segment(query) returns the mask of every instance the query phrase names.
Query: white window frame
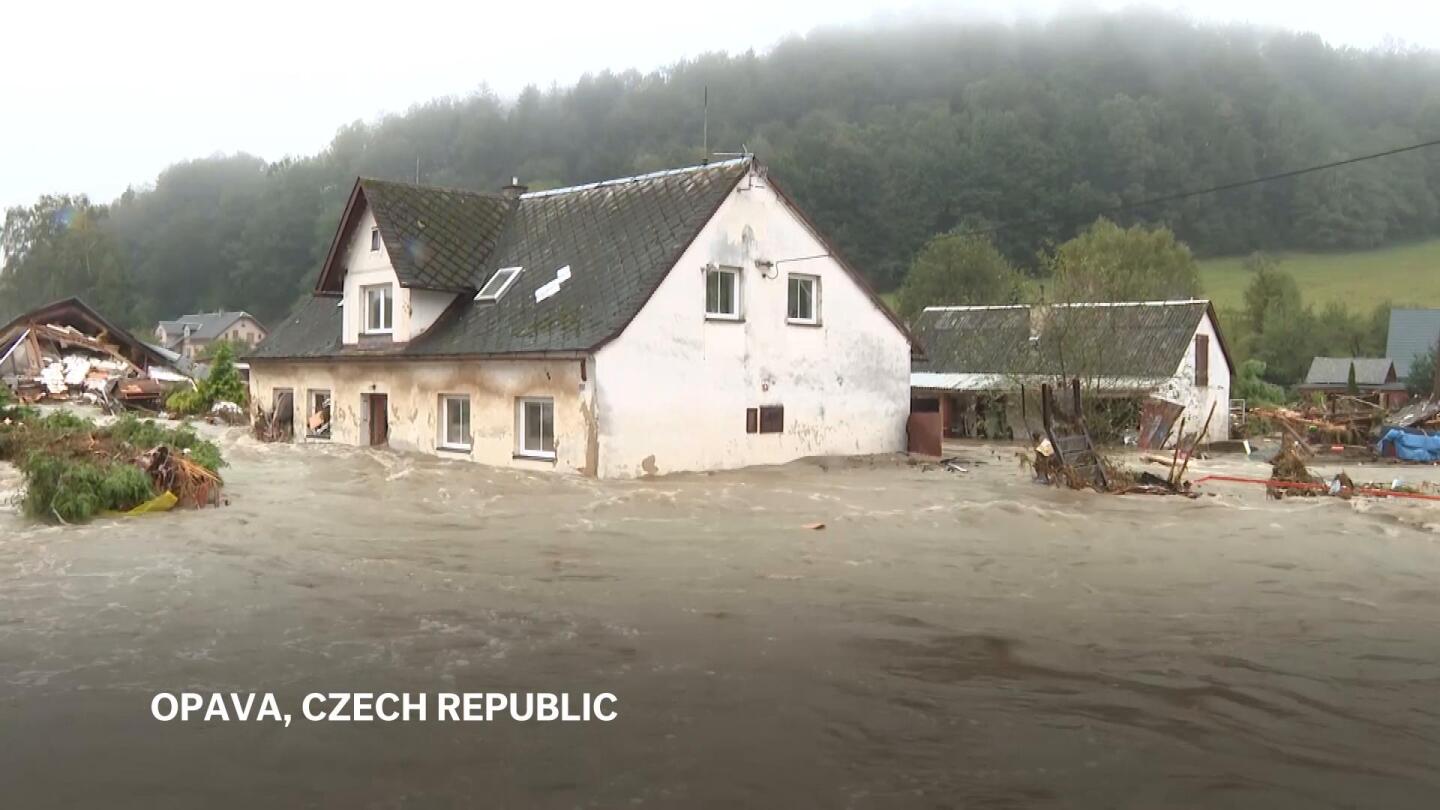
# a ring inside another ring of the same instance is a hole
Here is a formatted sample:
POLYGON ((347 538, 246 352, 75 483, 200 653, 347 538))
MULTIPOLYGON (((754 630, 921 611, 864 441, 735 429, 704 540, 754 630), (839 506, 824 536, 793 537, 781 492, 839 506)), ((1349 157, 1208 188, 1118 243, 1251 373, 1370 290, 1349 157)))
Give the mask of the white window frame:
POLYGON ((378 227, 372 227, 370 237, 371 235, 370 250, 377 253, 380 249, 381 241, 378 227))
POLYGON ((468 452, 473 449, 473 432, 471 428, 471 420, 472 410, 470 406, 470 396, 460 394, 442 394, 439 398, 439 433, 437 446, 443 449, 468 452), (464 442, 455 442, 447 435, 450 422, 449 415, 449 410, 451 403, 464 403, 464 418, 463 422, 464 442))
POLYGON ((736 321, 741 320, 742 314, 741 300, 742 286, 742 275, 740 267, 707 265, 704 270, 704 299, 705 317, 709 320, 723 320, 736 321), (709 291, 712 277, 722 274, 731 274, 731 291, 733 308, 732 312, 712 311, 710 307, 709 291))
POLYGON ((499 268, 486 282, 477 293, 473 300, 479 302, 494 302, 499 300, 518 278, 523 270, 521 266, 499 268), (502 279, 502 274, 507 274, 495 289, 490 290, 491 286, 495 284, 497 280, 502 279))
POLYGON ((394 307, 395 301, 394 284, 384 283, 386 284, 365 285, 360 288, 363 309, 362 314, 362 333, 367 334, 393 334, 394 307), (371 294, 377 292, 383 292, 389 302, 389 306, 383 310, 386 316, 386 323, 378 327, 370 322, 371 312, 371 307, 369 303, 371 294))
POLYGON ((554 428, 555 418, 554 401, 553 397, 521 397, 516 400, 516 416, 517 424, 516 449, 515 453, 516 457, 544 460, 556 460, 556 451, 535 450, 527 448, 525 444, 528 433, 526 421, 527 405, 534 404, 550 405, 551 441, 552 448, 557 446, 554 428))
POLYGON ((333 434, 333 426, 335 413, 332 389, 323 389, 313 388, 306 391, 305 436, 312 439, 330 439, 333 434), (309 421, 318 411, 315 407, 315 398, 317 394, 322 394, 329 403, 330 420, 325 427, 325 434, 317 433, 309 427, 309 421))
POLYGON ((817 274, 787 274, 786 323, 801 325, 820 325, 821 279, 817 274), (790 316, 791 292, 791 281, 809 282, 811 286, 811 317, 807 318, 794 317, 790 316))

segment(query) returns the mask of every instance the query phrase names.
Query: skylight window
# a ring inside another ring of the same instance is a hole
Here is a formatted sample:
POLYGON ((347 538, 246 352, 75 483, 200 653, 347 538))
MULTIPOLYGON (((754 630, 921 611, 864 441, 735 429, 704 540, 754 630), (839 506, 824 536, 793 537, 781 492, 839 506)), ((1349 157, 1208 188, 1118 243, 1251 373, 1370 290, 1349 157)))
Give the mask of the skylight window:
POLYGON ((521 272, 522 266, 500 268, 486 283, 477 294, 473 300, 478 301, 487 301, 492 302, 497 301, 505 293, 521 272))

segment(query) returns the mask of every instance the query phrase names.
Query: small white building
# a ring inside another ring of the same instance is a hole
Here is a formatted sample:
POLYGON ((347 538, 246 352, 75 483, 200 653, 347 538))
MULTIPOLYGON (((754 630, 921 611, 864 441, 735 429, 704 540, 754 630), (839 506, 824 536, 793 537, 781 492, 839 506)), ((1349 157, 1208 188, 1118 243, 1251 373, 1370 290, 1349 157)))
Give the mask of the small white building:
POLYGON ((938 409, 945 437, 1023 438, 1041 429, 1038 387, 1079 377, 1086 394, 1103 398, 1138 400, 1167 425, 1176 412, 1186 415, 1186 436, 1198 433, 1213 404, 1214 413, 1205 437, 1208 442, 1230 438, 1229 400, 1234 366, 1211 303, 1207 299, 1139 302, 990 306, 946 306, 926 308, 913 326, 925 354, 914 361, 911 386, 918 407, 938 409))
POLYGON ((516 184, 494 194, 362 179, 356 182, 311 298, 250 355, 252 401, 292 410, 299 440, 389 446, 512 467, 614 477, 778 463, 808 456, 887 453, 905 449, 912 341, 906 329, 754 159, 737 160, 530 194, 516 184))

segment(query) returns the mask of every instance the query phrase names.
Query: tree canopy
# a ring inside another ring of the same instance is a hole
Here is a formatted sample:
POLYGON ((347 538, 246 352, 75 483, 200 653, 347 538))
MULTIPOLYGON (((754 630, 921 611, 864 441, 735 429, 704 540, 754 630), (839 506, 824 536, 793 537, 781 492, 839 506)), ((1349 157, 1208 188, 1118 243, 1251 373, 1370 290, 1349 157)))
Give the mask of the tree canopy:
POLYGON ((1177 300, 1199 297, 1200 289, 1198 266, 1189 248, 1177 242, 1172 231, 1163 227, 1150 228, 1140 225, 1123 228, 1102 217, 1085 232, 1061 245, 1051 260, 1056 300, 1077 302, 1177 300))
MULTIPOLYGON (((1334 49, 1313 35, 1201 24, 1156 12, 1132 11, 1010 26, 927 20, 855 29, 828 29, 782 42, 767 53, 709 54, 650 72, 596 73, 569 86, 526 90, 510 100, 482 88, 469 97, 437 99, 376 121, 345 124, 319 154, 269 162, 244 154, 177 162, 146 186, 103 206, 75 197, 48 197, 6 215, 0 309, 15 310, 77 292, 119 321, 145 327, 161 316, 218 308, 245 309, 273 323, 308 290, 356 175, 415 180, 442 185, 494 191, 515 175, 536 189, 700 162, 703 93, 708 87, 710 143, 720 150, 752 149, 845 253, 880 290, 894 290, 928 241, 968 220, 997 222, 996 249, 1026 273, 1040 272, 1039 258, 1110 211, 1117 231, 1142 223, 1161 226, 1200 255, 1369 246, 1436 233, 1440 226, 1440 149, 1421 150, 1267 184, 1135 208, 1134 203, 1423 141, 1440 135, 1440 61, 1429 51, 1334 49)), ((1160 291, 1185 290, 1188 282, 1180 276, 1160 291)))
POLYGON ((991 242, 983 236, 948 234, 934 238, 923 248, 907 275, 898 295, 898 309, 903 318, 911 319, 927 305, 998 304, 1015 303, 1022 298, 1024 278, 999 252, 991 242))

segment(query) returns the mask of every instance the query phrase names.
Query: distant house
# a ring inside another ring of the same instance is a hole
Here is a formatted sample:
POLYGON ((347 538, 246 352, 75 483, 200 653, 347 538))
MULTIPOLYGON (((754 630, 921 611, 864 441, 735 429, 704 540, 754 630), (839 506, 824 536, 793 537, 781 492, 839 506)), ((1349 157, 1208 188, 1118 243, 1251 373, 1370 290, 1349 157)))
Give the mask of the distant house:
POLYGON ((912 363, 912 395, 921 409, 938 404, 946 437, 1022 438, 1041 429, 1037 390, 1041 384, 1079 378, 1089 394, 1112 399, 1157 400, 1174 414, 1182 407, 1189 423, 1186 433, 1197 432, 1214 404, 1215 408, 1206 439, 1227 440, 1230 428, 1229 400, 1233 363, 1220 331, 1212 304, 1204 300, 993 306, 947 306, 926 308, 913 326, 925 354, 912 363))
POLYGON ((757 161, 741 159, 532 193, 515 183, 495 194, 362 179, 356 181, 310 299, 250 354, 252 402, 280 411, 270 419, 302 427, 300 440, 391 446, 495 465, 613 477, 779 463, 806 456, 891 453, 905 449, 912 343, 908 332, 757 161))
POLYGON ((1411 309, 1391 308, 1386 353, 1387 357, 1394 361, 1396 375, 1403 381, 1409 376, 1413 361, 1421 355, 1435 350, 1440 341, 1440 309, 1411 309))
POLYGON ((266 329, 257 319, 243 311, 218 311, 180 316, 174 320, 162 321, 157 325, 153 335, 161 346, 192 360, 207 346, 219 340, 233 341, 251 347, 259 344, 267 335, 266 329))
POLYGON ((1296 389, 1303 395, 1319 394, 1327 396, 1348 394, 1350 390, 1351 369, 1353 368, 1356 393, 1367 398, 1386 408, 1400 407, 1408 400, 1403 380, 1399 377, 1396 365, 1390 358, 1317 357, 1313 359, 1305 380, 1296 389))

